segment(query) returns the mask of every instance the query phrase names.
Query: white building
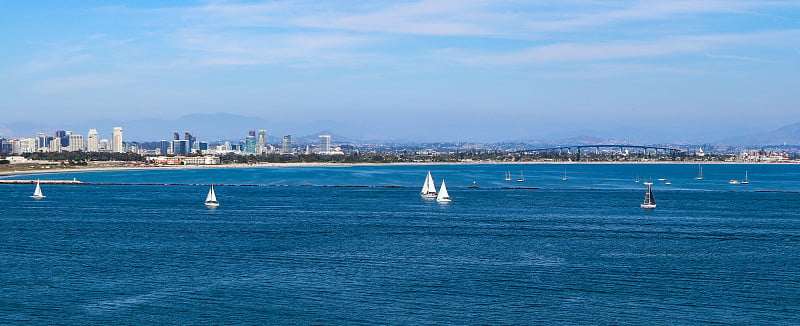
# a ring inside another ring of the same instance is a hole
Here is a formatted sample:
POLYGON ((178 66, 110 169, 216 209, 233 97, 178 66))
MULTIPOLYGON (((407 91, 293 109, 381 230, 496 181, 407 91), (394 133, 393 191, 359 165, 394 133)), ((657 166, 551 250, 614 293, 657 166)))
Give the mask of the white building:
POLYGON ((32 153, 36 151, 37 138, 21 138, 17 141, 11 141, 14 146, 14 153, 20 154, 25 153, 32 153))
POLYGON ((320 135, 319 138, 319 154, 330 154, 331 152, 331 136, 329 135, 320 135))
POLYGON ((87 136, 87 152, 98 152, 99 150, 99 135, 96 129, 90 129, 87 136))
POLYGON ((111 145, 111 151, 114 152, 120 153, 124 152, 123 141, 123 132, 122 127, 114 127, 113 129, 111 145))
POLYGON ((67 151, 84 151, 85 149, 84 140, 83 135, 77 134, 70 134, 69 137, 69 144, 67 148, 67 151))

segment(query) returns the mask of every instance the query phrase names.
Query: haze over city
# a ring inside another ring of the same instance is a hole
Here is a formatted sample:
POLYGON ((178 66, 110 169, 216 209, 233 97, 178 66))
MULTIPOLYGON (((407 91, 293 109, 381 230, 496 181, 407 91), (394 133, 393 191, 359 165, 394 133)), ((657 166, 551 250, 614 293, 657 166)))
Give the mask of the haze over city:
MULTIPOLYGON (((354 136, 432 141, 437 140, 501 141, 588 133, 647 141, 710 141, 743 134, 767 131, 800 121, 797 96, 800 74, 800 4, 796 1, 565 1, 552 2, 504 1, 289 2, 279 1, 126 1, 113 6, 103 1, 58 2, 44 1, 8 1, 0 12, 4 53, 0 63, 0 131, 12 135, 19 124, 84 128, 87 121, 110 121, 106 126, 151 119, 172 121, 187 115, 223 113, 259 119, 268 125, 242 127, 301 133, 325 129, 354 136)), ((169 135, 154 135, 152 141, 169 135)))

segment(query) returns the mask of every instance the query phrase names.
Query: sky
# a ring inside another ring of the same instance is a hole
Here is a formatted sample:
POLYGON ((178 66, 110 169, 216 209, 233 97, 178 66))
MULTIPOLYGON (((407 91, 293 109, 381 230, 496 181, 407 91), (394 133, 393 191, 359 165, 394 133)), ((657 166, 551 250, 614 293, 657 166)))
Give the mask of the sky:
POLYGON ((636 138, 644 134, 667 141, 697 141, 772 129, 800 120, 800 1, 740 0, 596 1, 592 0, 282 1, 95 1, 91 0, 33 1, 0 0, 0 124, 20 121, 53 125, 98 120, 176 119, 187 114, 220 112, 258 118, 283 126, 328 122, 332 131, 347 135, 428 140, 502 141, 585 134, 636 138))

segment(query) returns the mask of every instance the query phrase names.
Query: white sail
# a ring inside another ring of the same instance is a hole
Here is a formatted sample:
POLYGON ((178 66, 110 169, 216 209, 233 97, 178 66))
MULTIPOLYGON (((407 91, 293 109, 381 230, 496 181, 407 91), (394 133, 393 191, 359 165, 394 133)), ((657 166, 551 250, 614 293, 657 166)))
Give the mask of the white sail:
POLYGON ((702 166, 700 165, 698 165, 698 176, 694 178, 697 180, 703 180, 704 176, 703 178, 702 166))
POLYGON ((448 202, 452 201, 452 200, 449 195, 446 186, 444 179, 440 188, 440 189, 436 198, 437 202, 448 202))
POLYGON ((34 193, 31 197, 34 198, 43 198, 46 196, 44 196, 40 187, 40 183, 38 179, 37 181, 34 193))
POLYGON ((209 190, 208 194, 204 203, 208 206, 219 206, 219 204, 216 197, 213 185, 212 185, 209 190))
POLYGON ((648 186, 643 203, 640 206, 643 208, 655 208, 656 206, 655 200, 652 192, 652 188, 651 184, 648 184, 648 186))
POLYGON ((511 175, 509 170, 508 172, 507 170, 506 175, 504 180, 506 181, 510 181, 512 180, 511 175))
POLYGON ((436 197, 436 188, 432 177, 430 172, 429 170, 421 191, 420 194, 424 197, 432 198, 436 197))
POLYGON ((744 181, 740 182, 743 184, 749 184, 748 170, 746 168, 744 181))

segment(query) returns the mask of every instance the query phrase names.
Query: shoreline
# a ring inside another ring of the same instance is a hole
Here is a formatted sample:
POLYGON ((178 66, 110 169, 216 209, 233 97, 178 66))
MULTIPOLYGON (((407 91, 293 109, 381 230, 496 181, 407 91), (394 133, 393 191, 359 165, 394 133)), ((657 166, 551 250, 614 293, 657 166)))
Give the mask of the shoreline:
POLYGON ((589 162, 556 162, 548 161, 526 162, 505 162, 488 161, 484 162, 408 162, 386 163, 267 163, 255 164, 239 163, 215 165, 187 165, 165 166, 114 166, 46 169, 19 171, 0 171, 0 178, 28 175, 52 174, 116 171, 162 170, 207 169, 232 169, 255 168, 295 168, 318 167, 344 167, 367 166, 424 166, 447 165, 572 165, 632 165, 636 164, 647 165, 667 165, 671 164, 682 165, 769 165, 800 164, 800 162, 720 162, 716 161, 706 162, 691 162, 681 161, 677 162, 667 161, 625 162, 607 162, 603 161, 589 162))

